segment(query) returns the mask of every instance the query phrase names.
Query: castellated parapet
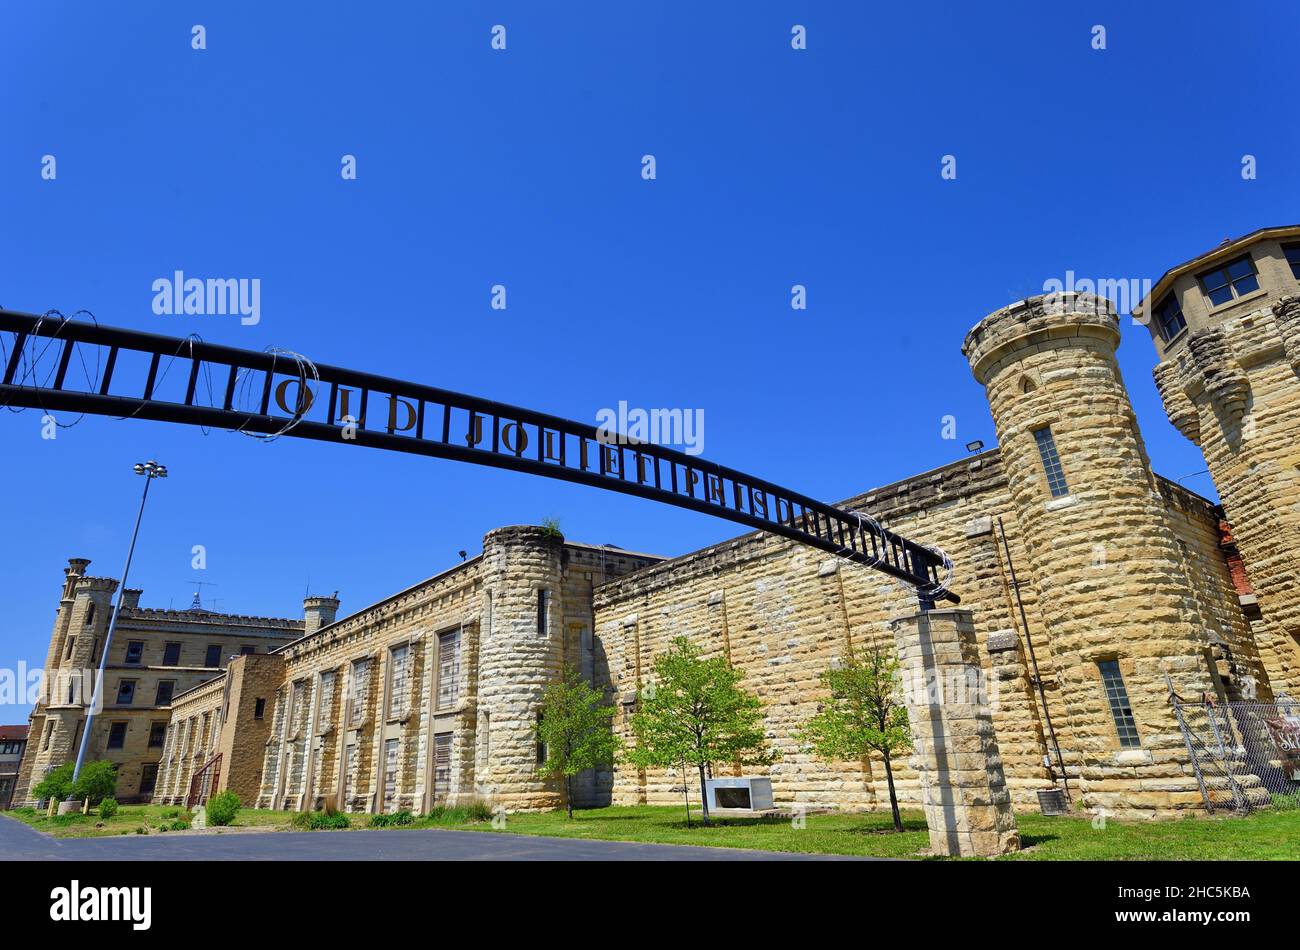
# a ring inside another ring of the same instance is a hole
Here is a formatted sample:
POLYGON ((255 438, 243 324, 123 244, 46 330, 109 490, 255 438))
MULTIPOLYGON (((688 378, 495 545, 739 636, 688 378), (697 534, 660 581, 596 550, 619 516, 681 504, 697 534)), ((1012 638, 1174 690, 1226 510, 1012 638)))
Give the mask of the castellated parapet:
POLYGON ((1158 814, 1202 806, 1201 795, 1168 697, 1167 676, 1179 694, 1195 697, 1213 690, 1206 635, 1195 623, 1196 611, 1174 532, 1151 470, 1115 357, 1119 340, 1118 317, 1109 301, 1089 295, 1063 294, 1029 299, 991 313, 967 335, 963 348, 977 380, 986 387, 1007 473, 1014 509, 1027 544, 1028 566, 1049 631, 1048 646, 1060 678, 1064 716, 1086 806, 1158 814), (1132 713, 1132 729, 1123 729, 1124 698, 1116 694, 1115 663, 1132 713))

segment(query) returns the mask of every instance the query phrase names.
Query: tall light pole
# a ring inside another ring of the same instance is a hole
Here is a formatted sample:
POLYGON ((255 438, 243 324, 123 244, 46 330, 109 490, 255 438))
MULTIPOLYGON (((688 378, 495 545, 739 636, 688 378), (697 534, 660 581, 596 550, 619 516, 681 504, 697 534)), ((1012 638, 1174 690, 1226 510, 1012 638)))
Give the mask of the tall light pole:
MULTIPOLYGON (((117 599, 106 634, 91 700, 82 733, 72 779, 74 786, 81 771, 90 740, 95 710, 100 702, 106 664, 113 637, 121 610, 134 550, 148 495, 149 487, 153 479, 167 477, 167 467, 151 460, 144 463, 136 463, 133 468, 135 474, 146 477, 140 506, 135 523, 117 595, 117 599)), ((73 810, 74 798, 70 790, 68 798, 60 807, 60 814, 73 810)))

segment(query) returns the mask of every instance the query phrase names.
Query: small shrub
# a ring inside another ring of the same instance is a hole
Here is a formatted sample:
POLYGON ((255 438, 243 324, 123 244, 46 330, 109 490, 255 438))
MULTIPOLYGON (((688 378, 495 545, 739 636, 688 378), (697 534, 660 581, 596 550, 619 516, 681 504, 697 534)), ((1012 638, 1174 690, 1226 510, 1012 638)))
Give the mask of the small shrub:
POLYGON ((381 828, 407 826, 414 823, 415 818, 409 810, 403 810, 395 813, 379 814, 372 815, 367 825, 372 828, 381 828))
POLYGON ((336 812, 331 814, 323 812, 302 812, 295 814, 290 823, 295 827, 304 830, 321 830, 346 829, 351 827, 351 821, 347 814, 336 812))
POLYGON ((98 812, 101 819, 111 819, 118 811, 118 803, 113 797, 106 797, 100 801, 98 812))
POLYGON ((170 807, 161 809, 160 816, 165 819, 173 819, 177 817, 181 814, 181 809, 177 807, 170 807))
POLYGON ((240 800, 237 794, 228 790, 211 797, 208 801, 206 807, 206 815, 207 823, 212 826, 228 826, 233 822, 241 806, 240 800))

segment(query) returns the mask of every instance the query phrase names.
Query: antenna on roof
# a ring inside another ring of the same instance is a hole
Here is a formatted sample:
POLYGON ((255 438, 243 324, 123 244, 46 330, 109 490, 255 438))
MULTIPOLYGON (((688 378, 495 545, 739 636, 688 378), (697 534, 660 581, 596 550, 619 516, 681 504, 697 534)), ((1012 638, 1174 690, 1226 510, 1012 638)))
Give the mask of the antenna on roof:
POLYGON ((204 610, 201 599, 201 590, 203 586, 219 586, 214 583, 203 581, 191 581, 190 583, 196 586, 196 590, 194 594, 193 601, 187 610, 194 611, 200 611, 204 610))

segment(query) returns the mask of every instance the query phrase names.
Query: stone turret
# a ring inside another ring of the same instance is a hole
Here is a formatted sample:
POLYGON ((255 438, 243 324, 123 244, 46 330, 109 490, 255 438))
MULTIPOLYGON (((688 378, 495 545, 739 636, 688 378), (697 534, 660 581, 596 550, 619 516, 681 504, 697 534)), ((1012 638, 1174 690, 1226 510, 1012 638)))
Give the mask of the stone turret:
POLYGON ((1148 324, 1160 361, 1153 374, 1169 418, 1182 434, 1201 448, 1257 596, 1260 615, 1252 625, 1274 691, 1300 695, 1300 506, 1300 458, 1296 448, 1300 433, 1300 226, 1264 228, 1176 266, 1162 277, 1134 314, 1148 324))
POLYGON ((534 731, 542 696, 547 685, 559 676, 563 660, 563 537, 541 527, 515 526, 490 531, 484 538, 482 569, 484 603, 479 636, 479 667, 477 700, 478 764, 474 777, 481 795, 509 810, 555 808, 563 804, 560 783, 535 776, 539 753, 534 731))
POLYGON ((310 636, 318 630, 335 622, 340 603, 337 590, 332 596, 311 596, 304 599, 304 615, 305 621, 304 636, 310 636))
POLYGON ((1059 726, 1066 764, 1079 770, 1085 805, 1157 814, 1201 805, 1201 795, 1167 696, 1166 675, 1182 695, 1196 696, 1213 689, 1204 634, 1196 628, 1176 541, 1161 502, 1115 356, 1119 340, 1118 317, 1108 301, 1088 295, 1063 294, 1025 300, 990 314, 968 333, 963 348, 977 380, 986 388, 1009 480, 1015 514, 1028 544, 1028 568, 1038 592, 1066 714, 1059 726))

